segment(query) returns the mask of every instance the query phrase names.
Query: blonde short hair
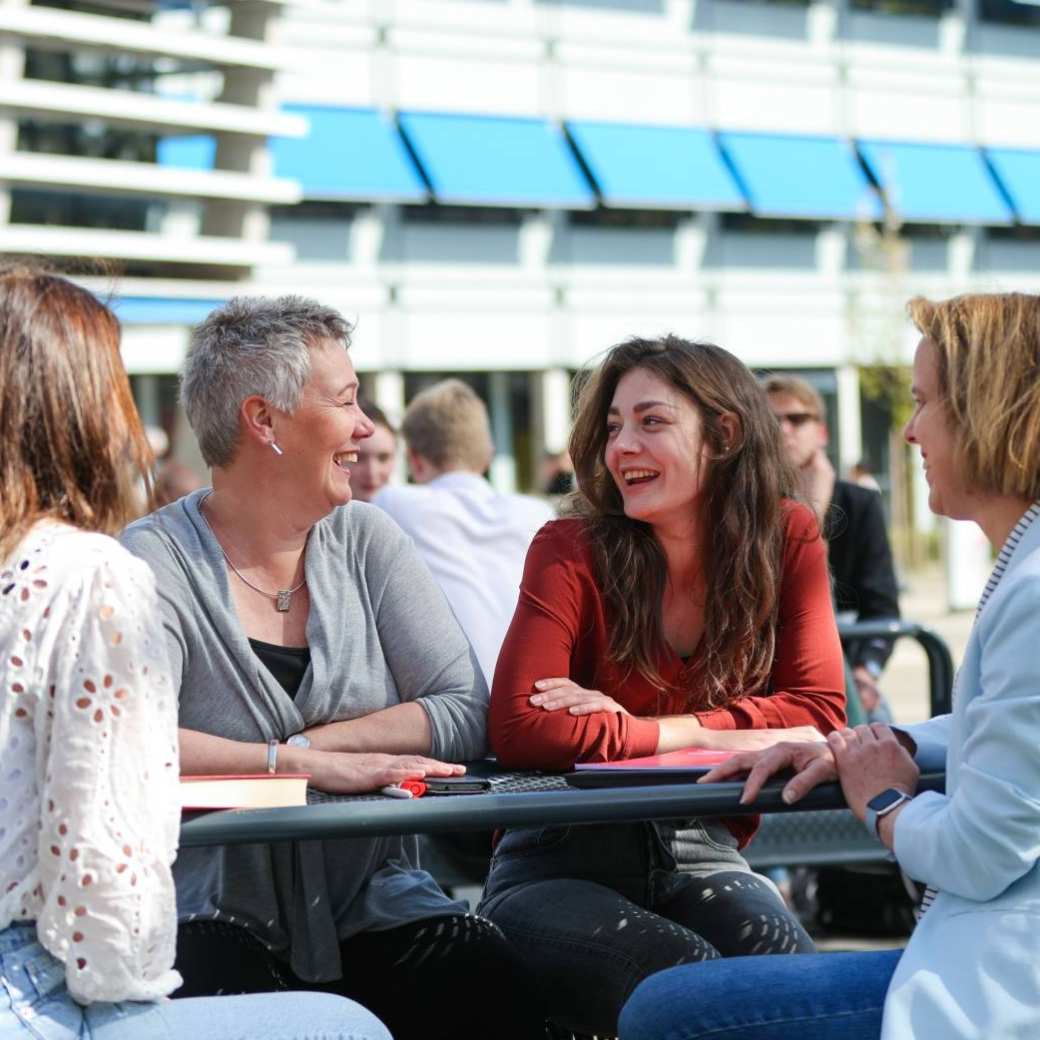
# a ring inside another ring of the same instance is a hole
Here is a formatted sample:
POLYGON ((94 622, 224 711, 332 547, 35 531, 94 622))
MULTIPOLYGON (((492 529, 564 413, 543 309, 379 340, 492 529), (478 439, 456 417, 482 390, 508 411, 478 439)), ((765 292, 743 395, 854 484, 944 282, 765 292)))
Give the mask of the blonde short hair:
POLYGON ((406 409, 401 429, 410 450, 443 471, 459 469, 480 473, 487 469, 493 454, 493 446, 487 410, 482 400, 467 384, 457 379, 447 379, 428 388, 416 395, 406 409))
POLYGON ((919 296, 908 302, 908 314, 919 331, 939 349, 939 389, 949 414, 962 474, 969 487, 1030 500, 1040 499, 1040 295, 1012 294, 970 294, 935 303, 919 296))
POLYGON ((814 386, 801 377, 774 373, 767 377, 762 384, 767 395, 778 394, 784 394, 792 396, 800 402, 806 409, 814 414, 817 420, 823 422, 826 418, 826 412, 823 398, 814 386))

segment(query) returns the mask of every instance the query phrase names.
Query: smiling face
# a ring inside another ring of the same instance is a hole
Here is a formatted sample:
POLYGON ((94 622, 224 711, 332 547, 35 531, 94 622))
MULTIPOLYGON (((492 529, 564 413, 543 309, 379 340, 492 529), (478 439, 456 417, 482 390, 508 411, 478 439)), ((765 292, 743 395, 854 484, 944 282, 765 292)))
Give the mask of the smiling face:
POLYGON ((606 419, 607 433, 604 461, 621 495, 626 516, 660 527, 690 524, 708 472, 708 447, 703 436, 703 423, 697 407, 671 383, 642 368, 634 368, 619 379, 606 419))
POLYGON ((351 468, 351 480, 354 496, 358 501, 370 502, 381 488, 388 483, 394 471, 396 459, 396 437, 385 425, 376 422, 373 434, 361 445, 358 462, 351 468))
POLYGON ((915 408, 904 429, 904 436, 909 443, 917 445, 920 450, 929 489, 929 507, 934 513, 957 519, 972 518, 972 496, 958 472, 954 451, 955 434, 940 392, 938 347, 925 336, 918 345, 914 359, 912 392, 915 408))
POLYGON ((294 490, 295 501, 317 516, 323 516, 336 507, 348 503, 352 497, 349 465, 356 462, 360 443, 372 434, 374 426, 357 405, 358 381, 348 354, 338 344, 330 342, 311 347, 310 375, 302 390, 299 405, 291 415, 281 414, 276 430, 276 439, 285 453, 280 463, 291 466, 296 486, 294 490))

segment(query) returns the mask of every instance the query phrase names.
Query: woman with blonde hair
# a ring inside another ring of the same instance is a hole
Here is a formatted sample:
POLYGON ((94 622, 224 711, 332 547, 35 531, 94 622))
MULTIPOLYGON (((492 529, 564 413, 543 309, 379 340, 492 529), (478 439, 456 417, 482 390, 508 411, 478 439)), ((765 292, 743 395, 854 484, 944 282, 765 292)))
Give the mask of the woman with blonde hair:
POLYGON ((119 356, 119 322, 92 294, 62 278, 24 266, 0 269, 0 776, 0 1038, 117 1040, 150 1036, 212 1040, 242 1036, 244 1023, 256 1028, 250 1035, 288 1040, 314 1035, 388 1040, 389 1034, 370 1013, 346 1000, 314 994, 162 1002, 182 981, 173 969, 176 927, 172 873, 180 815, 176 729, 176 692, 171 684, 152 573, 110 538, 136 511, 139 487, 149 485, 152 460, 119 356))
POLYGON ((824 746, 782 744, 763 753, 737 756, 704 779, 726 779, 750 770, 743 797, 750 801, 770 774, 793 767, 797 774, 785 785, 784 800, 794 802, 818 783, 839 779, 850 809, 893 854, 905 873, 927 886, 918 925, 904 951, 825 955, 797 966, 746 960, 662 972, 640 987, 621 1016, 623 1040, 791 1040, 1032 1040, 1040 1034, 1040 659, 1040 403, 1040 296, 1010 294, 963 296, 937 303, 917 297, 908 308, 921 337, 913 364, 914 411, 905 429, 906 440, 920 448, 934 513, 977 523, 999 555, 980 600, 956 683, 953 713, 896 731, 880 723, 832 733, 824 746), (928 743, 946 751, 946 792, 917 792, 918 770, 910 754, 928 743))
MULTIPOLYGON (((611 349, 582 392, 570 446, 578 486, 572 516, 543 526, 528 554, 519 602, 496 667, 489 721, 491 744, 505 766, 563 769, 574 763, 636 757, 691 746, 725 749, 766 746, 786 737, 813 738, 844 723, 841 653, 831 606, 825 550, 811 510, 790 500, 794 482, 763 392, 745 366, 723 349, 670 336, 657 340, 632 339, 611 349)), ((813 944, 768 881, 752 873, 740 852, 756 826, 746 818, 512 830, 498 844, 481 908, 527 955, 556 1020, 583 1033, 613 1034, 625 998, 642 977, 664 966, 738 953, 808 952, 813 944)))

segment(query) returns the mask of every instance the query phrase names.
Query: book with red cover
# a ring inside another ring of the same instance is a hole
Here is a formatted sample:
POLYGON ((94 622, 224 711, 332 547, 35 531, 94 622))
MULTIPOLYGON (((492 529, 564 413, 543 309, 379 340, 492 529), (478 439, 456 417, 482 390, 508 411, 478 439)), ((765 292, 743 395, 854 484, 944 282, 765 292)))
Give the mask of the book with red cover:
POLYGON ((267 808, 306 805, 309 774, 263 774, 234 775, 181 775, 180 780, 182 811, 206 809, 267 808))
POLYGON ((581 787, 619 786, 679 783, 689 780, 695 780, 715 766, 725 761, 738 752, 734 750, 722 751, 697 748, 685 748, 656 755, 604 762, 576 763, 573 772, 565 777, 570 785, 581 787))

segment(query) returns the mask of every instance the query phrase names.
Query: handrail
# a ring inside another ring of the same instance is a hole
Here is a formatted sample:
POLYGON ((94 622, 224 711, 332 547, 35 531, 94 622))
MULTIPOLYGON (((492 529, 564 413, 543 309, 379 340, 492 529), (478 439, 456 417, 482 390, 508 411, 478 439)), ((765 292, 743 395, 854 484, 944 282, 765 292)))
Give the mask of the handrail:
POLYGON ((886 620, 874 620, 839 623, 838 630, 843 643, 847 640, 886 637, 896 638, 907 637, 914 639, 921 645, 927 657, 929 673, 930 716, 950 713, 952 706, 952 694, 955 672, 952 656, 946 643, 941 636, 932 629, 915 622, 896 619, 886 620))

